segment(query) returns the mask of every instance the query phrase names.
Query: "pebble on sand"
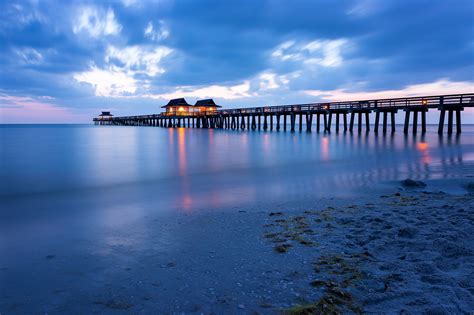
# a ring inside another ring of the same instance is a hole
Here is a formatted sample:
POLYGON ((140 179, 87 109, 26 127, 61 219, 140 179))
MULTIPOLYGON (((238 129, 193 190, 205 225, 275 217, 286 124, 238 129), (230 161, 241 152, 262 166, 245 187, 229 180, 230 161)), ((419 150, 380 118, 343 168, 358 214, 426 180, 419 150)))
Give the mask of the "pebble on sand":
POLYGON ((408 178, 402 181, 401 182, 402 186, 409 188, 422 188, 427 186, 424 182, 420 181, 416 181, 408 178))

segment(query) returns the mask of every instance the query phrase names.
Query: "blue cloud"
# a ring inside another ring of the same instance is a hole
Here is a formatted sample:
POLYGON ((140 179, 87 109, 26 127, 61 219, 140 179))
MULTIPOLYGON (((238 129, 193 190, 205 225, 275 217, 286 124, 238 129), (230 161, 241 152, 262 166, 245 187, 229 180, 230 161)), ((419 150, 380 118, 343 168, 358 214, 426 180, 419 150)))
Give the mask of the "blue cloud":
POLYGON ((14 2, 1 0, 0 8, 0 92, 9 95, 36 97, 51 96, 64 108, 96 110, 104 103, 125 109, 124 97, 149 106, 164 97, 180 91, 195 92, 197 97, 212 92, 221 93, 221 102, 237 106, 240 99, 246 103, 273 103, 314 99, 315 95, 304 91, 377 91, 401 89, 407 86, 440 81, 472 83, 474 70, 474 10, 472 1, 460 0, 452 2, 416 0, 412 1, 290 1, 192 1, 126 2, 108 1, 92 2, 28 1, 14 2), (276 52, 281 45, 292 42, 278 58, 276 52), (333 43, 343 43, 335 50, 333 43))

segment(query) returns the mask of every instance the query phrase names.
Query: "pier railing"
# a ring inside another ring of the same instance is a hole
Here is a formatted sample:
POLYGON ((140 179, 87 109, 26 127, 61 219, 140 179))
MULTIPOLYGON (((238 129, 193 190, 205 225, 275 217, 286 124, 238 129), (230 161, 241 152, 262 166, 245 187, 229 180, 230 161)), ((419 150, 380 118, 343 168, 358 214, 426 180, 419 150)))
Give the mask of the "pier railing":
POLYGON ((315 103, 288 105, 283 105, 243 108, 217 110, 217 114, 258 114, 291 112, 310 111, 347 110, 361 110, 359 109, 372 110, 382 108, 403 109, 411 107, 417 107, 436 108, 440 106, 453 105, 460 105, 468 107, 474 106, 474 93, 468 94, 460 94, 433 96, 411 97, 402 98, 380 99, 368 100, 348 101, 321 103, 315 103))

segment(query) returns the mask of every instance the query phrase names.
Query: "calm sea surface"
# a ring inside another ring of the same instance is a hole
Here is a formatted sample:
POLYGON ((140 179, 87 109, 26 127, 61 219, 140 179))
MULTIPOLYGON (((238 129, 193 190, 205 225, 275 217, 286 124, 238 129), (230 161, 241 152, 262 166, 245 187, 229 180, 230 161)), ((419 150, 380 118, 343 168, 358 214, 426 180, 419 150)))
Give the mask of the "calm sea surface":
POLYGON ((363 188, 374 183, 400 180, 408 177, 422 180, 459 177, 474 169, 474 126, 465 126, 461 137, 438 136, 433 125, 425 136, 404 136, 400 130, 393 134, 375 136, 373 132, 361 134, 262 132, 185 129, 170 129, 147 127, 118 127, 78 125, 4 125, 0 127, 1 139, 0 197, 3 202, 21 206, 18 210, 1 208, 1 216, 23 216, 22 211, 33 212, 40 211, 38 201, 79 200, 78 204, 69 205, 75 211, 82 211, 80 204, 101 208, 113 205, 123 207, 146 206, 152 205, 156 211, 175 209, 191 212, 203 208, 208 209, 251 204, 255 202, 283 201, 330 196, 342 196, 360 192, 363 188))
MULTIPOLYGON (((202 211, 227 210, 268 211, 283 203, 312 204, 317 207, 317 198, 368 195, 380 196, 372 188, 387 185, 393 192, 396 181, 409 177, 422 180, 444 179, 430 183, 444 190, 450 190, 450 179, 474 176, 474 127, 465 125, 462 136, 440 137, 431 129, 425 136, 405 136, 399 131, 393 135, 317 133, 260 132, 139 127, 118 127, 78 125, 2 125, 0 132, 0 313, 47 313, 56 305, 66 305, 73 301, 78 313, 90 313, 90 302, 80 311, 84 294, 102 292, 113 281, 118 281, 117 290, 131 281, 122 267, 138 259, 138 253, 156 255, 157 259, 173 259, 180 247, 179 236, 166 230, 166 220, 156 219, 162 216, 190 215, 202 211), (156 227, 155 222, 164 222, 160 231, 156 227)), ((152 276, 137 272, 134 281, 152 276)))

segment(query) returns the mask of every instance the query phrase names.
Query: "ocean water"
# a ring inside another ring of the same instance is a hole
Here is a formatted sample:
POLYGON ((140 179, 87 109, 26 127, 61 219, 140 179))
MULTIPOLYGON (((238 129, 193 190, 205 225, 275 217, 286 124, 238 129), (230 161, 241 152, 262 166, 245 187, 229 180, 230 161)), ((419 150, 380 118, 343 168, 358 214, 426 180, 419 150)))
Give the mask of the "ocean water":
MULTIPOLYGON (((113 280, 127 286, 131 278, 124 273, 123 266, 136 260, 137 249, 141 248, 145 257, 151 251, 157 251, 164 259, 175 254, 179 236, 167 232, 166 226, 159 231, 151 225, 158 216, 189 215, 203 211, 270 210, 277 204, 312 202, 317 206, 317 198, 340 197, 376 194, 374 187, 396 185, 396 181, 411 178, 430 182, 430 186, 448 191, 462 188, 450 184, 452 179, 474 177, 474 126, 464 126, 461 136, 437 136, 435 126, 431 126, 425 135, 405 135, 399 130, 395 134, 353 133, 326 133, 243 131, 78 125, 2 125, 0 131, 0 313, 45 313, 56 307, 67 307, 56 313, 68 312, 67 303, 74 303, 76 312, 89 313, 92 301, 83 305, 81 300, 88 293, 90 298, 106 290, 113 280)), ((151 275, 137 273, 132 280, 137 282, 151 275)), ((133 295, 133 290, 129 289, 126 294, 133 295)))
MULTIPOLYGON (((429 133, 406 136, 398 130, 395 134, 353 133, 318 133, 209 130, 202 129, 73 125, 5 125, 0 128, 1 139, 0 197, 3 203, 26 205, 20 209, 2 209, 0 216, 22 216, 22 211, 39 212, 35 201, 76 200, 81 204, 100 208, 104 205, 115 204, 121 207, 154 204, 158 211, 176 210, 190 212, 207 209, 244 205, 260 202, 349 195, 363 192, 364 188, 375 183, 401 180, 408 177, 421 180, 455 178, 464 176, 474 166, 474 126, 465 126, 461 136, 437 136, 435 126, 430 126, 429 133)), ((76 211, 82 211, 81 207, 70 205, 76 211)))

